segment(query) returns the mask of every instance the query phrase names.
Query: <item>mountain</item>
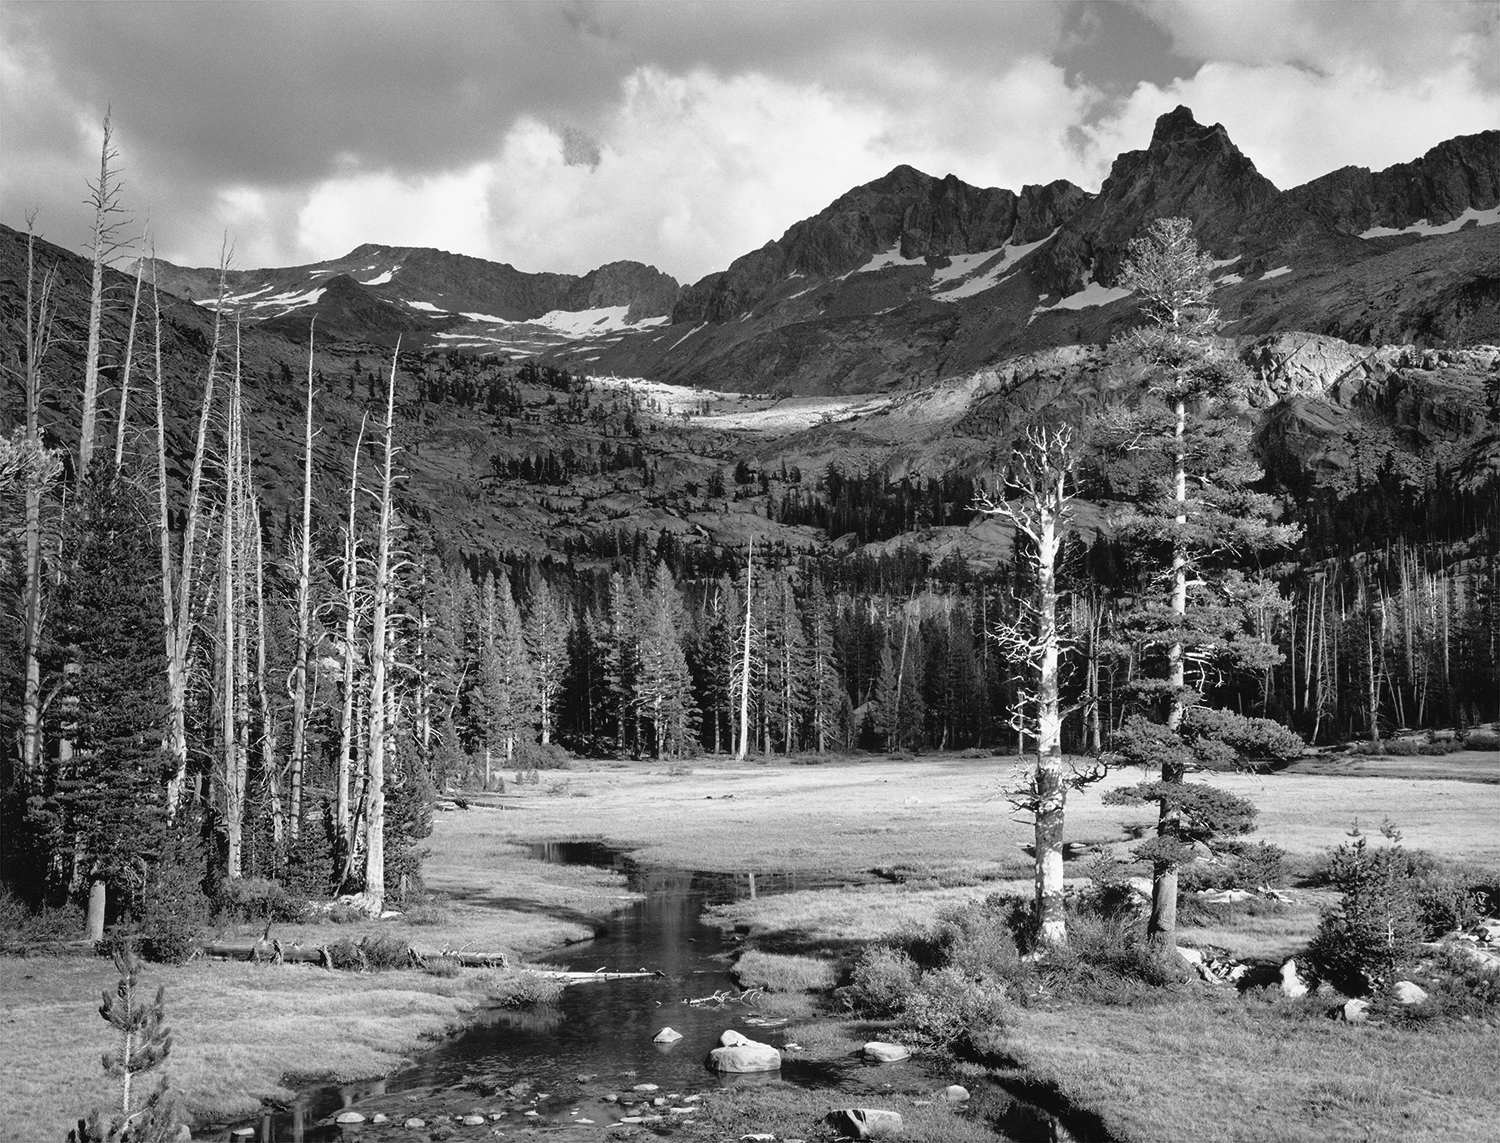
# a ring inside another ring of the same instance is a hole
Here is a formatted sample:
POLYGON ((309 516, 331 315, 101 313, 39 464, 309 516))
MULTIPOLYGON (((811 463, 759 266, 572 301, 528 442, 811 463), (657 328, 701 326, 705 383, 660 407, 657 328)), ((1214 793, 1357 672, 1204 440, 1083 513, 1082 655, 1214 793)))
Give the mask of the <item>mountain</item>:
MULTIPOLYGON (((1133 321, 1134 303, 1115 283, 1130 243, 1155 217, 1191 217, 1199 242, 1219 261, 1217 301, 1230 331, 1251 336, 1298 328, 1359 342, 1406 341, 1430 347, 1500 339, 1500 141, 1500 130, 1447 140, 1419 158, 1378 172, 1348 167, 1283 192, 1261 173, 1219 124, 1201 125, 1186 106, 1159 117, 1146 148, 1120 154, 1096 195, 1063 180, 1008 189, 974 187, 951 175, 939 179, 904 165, 847 193, 773 240, 687 287, 650 266, 618 261, 581 276, 521 272, 508 265, 429 249, 365 245, 338 259, 302 267, 231 272, 227 304, 247 319, 300 341, 314 316, 321 337, 356 343, 421 345, 540 358, 577 371, 728 391, 809 395, 903 390, 961 376, 1006 357, 1071 344, 1101 344, 1133 321)), ((217 293, 216 271, 161 265, 163 287, 201 302, 217 293)))
MULTIPOLYGON (((665 322, 680 293, 675 279, 641 263, 623 261, 604 265, 584 275, 522 272, 509 265, 427 248, 364 245, 340 258, 298 267, 228 271, 226 306, 244 318, 301 338, 313 317, 324 338, 389 345, 400 335, 417 334, 421 342, 508 351, 529 355, 565 342, 587 341, 665 322)), ((157 262, 161 288, 210 306, 217 300, 219 271, 157 262)))
POLYGON ((1218 303, 1231 329, 1261 333, 1298 328, 1353 338, 1445 345, 1492 337, 1500 324, 1500 227, 1500 130, 1448 140, 1417 160, 1374 173, 1351 167, 1285 192, 1261 175, 1220 125, 1200 125, 1186 107, 1159 117, 1147 148, 1119 155, 1097 196, 1063 182, 1011 192, 971 188, 953 177, 937 180, 906 167, 850 193, 769 244, 685 289, 668 328, 640 332, 600 351, 558 347, 555 357, 601 372, 759 392, 790 393, 853 392, 908 387, 962 374, 1008 355, 1075 343, 1101 343, 1131 320, 1134 306, 1114 282, 1132 239, 1158 216, 1188 216, 1202 245, 1220 262, 1218 303))

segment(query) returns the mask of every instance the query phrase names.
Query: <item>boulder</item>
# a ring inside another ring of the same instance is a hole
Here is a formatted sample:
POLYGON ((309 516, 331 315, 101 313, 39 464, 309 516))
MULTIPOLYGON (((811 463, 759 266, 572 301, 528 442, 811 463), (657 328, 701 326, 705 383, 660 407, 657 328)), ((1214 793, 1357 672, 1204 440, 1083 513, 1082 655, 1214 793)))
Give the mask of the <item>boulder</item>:
POLYGON ((642 1093, 653 1093, 659 1090, 659 1086, 652 1083, 642 1083, 633 1086, 632 1091, 642 1093))
POLYGON ((375 1125, 380 1125, 388 1122, 388 1117, 382 1113, 376 1113, 370 1120, 371 1123, 375 1125))
POLYGON ((1364 999, 1351 999, 1342 1006, 1341 1013, 1342 1019, 1346 1022, 1352 1024, 1364 1023, 1369 1019, 1367 1014, 1370 1002, 1364 999))
POLYGON ((1299 975, 1295 960, 1290 959, 1281 967, 1281 990, 1283 995, 1293 999, 1305 996, 1308 992, 1308 987, 1299 975))
POLYGON ((721 1047, 735 1047, 755 1043, 751 1039, 732 1029, 722 1033, 719 1042, 721 1047))
POLYGON ((739 1143, 775 1143, 775 1138, 774 1134, 768 1133, 751 1133, 740 1136, 739 1143))
POLYGON ((826 1120, 835 1130, 848 1137, 858 1140, 864 1140, 888 1138, 900 1133, 904 1127, 900 1113, 883 1109, 854 1108, 836 1110, 829 1113, 826 1120))
POLYGON ((412 1129, 426 1128, 426 1121, 418 1117, 411 1117, 404 1121, 403 1126, 412 1129))
POLYGON ((682 1034, 669 1027, 663 1027, 653 1038, 653 1043, 662 1044, 668 1044, 677 1042, 683 1038, 682 1034))
POLYGON ((483 1125, 487 1122, 484 1116, 479 1114, 469 1114, 462 1117, 460 1122, 465 1126, 479 1126, 483 1125))
POLYGON ((350 1110, 339 1113, 335 1118, 335 1123, 342 1125, 353 1125, 365 1122, 365 1117, 359 1112, 350 1110))
POLYGON ((1404 1006, 1411 1006, 1423 1003, 1428 999, 1428 992, 1412 981, 1397 981, 1392 988, 1392 993, 1397 1002, 1404 1006))
POLYGON ((881 1063, 899 1062, 910 1058, 911 1054, 910 1050, 903 1045, 892 1043, 876 1041, 864 1043, 862 1051, 866 1058, 881 1063))
POLYGON ((748 1040, 742 1043, 716 1048, 709 1053, 707 1066, 722 1073, 750 1073, 776 1071, 782 1066, 780 1052, 772 1046, 748 1040))
POLYGON ((942 1097, 946 1102, 953 1103, 967 1102, 970 1098, 970 1093, 967 1089, 960 1085, 955 1084, 947 1087, 942 1093, 942 1097))

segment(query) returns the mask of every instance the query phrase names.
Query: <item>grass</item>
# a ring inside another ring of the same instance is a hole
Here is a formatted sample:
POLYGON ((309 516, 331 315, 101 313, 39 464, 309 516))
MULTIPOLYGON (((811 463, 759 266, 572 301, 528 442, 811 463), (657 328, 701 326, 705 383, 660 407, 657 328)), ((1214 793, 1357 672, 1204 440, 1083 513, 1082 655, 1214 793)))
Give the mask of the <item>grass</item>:
MULTIPOLYGON (((569 798, 534 788, 437 816, 424 875, 437 903, 398 920, 275 926, 284 944, 391 933, 423 950, 507 951, 517 958, 584 937, 631 896, 616 872, 533 862, 525 846, 550 839, 601 839, 632 850, 646 864, 721 871, 777 871, 850 885, 746 900, 716 911, 719 922, 743 930, 758 980, 813 987, 875 939, 928 923, 943 908, 1002 890, 1028 894, 1030 825, 1015 821, 1001 793, 1015 758, 834 758, 814 766, 701 758, 671 771, 651 764, 607 764, 569 770, 569 798), (872 878, 875 868, 900 874, 904 884, 872 878)), ((1031 1007, 1017 1013, 1007 1043, 1034 1079, 1103 1114, 1121 1134, 1147 1138, 1334 1138, 1367 1130, 1373 1138, 1471 1137, 1491 1079, 1477 1073, 1493 1052, 1494 1028, 1450 1024, 1421 1029, 1351 1028, 1202 990, 1152 1006, 1031 1007)), ((409 971, 362 974, 197 961, 178 968, 150 967, 147 984, 165 983, 176 1047, 167 1067, 173 1084, 202 1120, 244 1115, 303 1079, 355 1080, 384 1074, 431 1038, 462 1023, 488 995, 494 974, 469 969, 449 978, 409 971)), ((1381 759, 1361 759, 1356 770, 1208 777, 1261 806, 1259 838, 1283 846, 1295 863, 1312 862, 1358 819, 1368 827, 1392 817, 1410 847, 1490 866, 1500 865, 1500 786, 1448 776, 1381 776, 1381 759)), ((115 977, 105 959, 0 958, 0 1063, 0 1123, 18 1138, 52 1138, 106 1092, 98 1057, 108 1040, 96 997, 115 977)), ((1316 922, 1317 900, 1298 890, 1299 905, 1205 916, 1182 932, 1183 943, 1216 944, 1243 958, 1274 961, 1298 949, 1316 922)), ((812 1137, 831 1100, 782 1087, 742 1089, 704 1102, 738 1134, 769 1129, 812 1137)), ((1137 779, 1125 772, 1069 798, 1067 839, 1103 841, 1109 854, 1127 860, 1131 846, 1119 809, 1100 803, 1101 790, 1137 779)), ((978 1113, 916 1107, 922 1092, 897 1093, 911 1139, 966 1139, 978 1113)), ((807 993, 781 993, 810 1052, 840 1054, 848 1026, 807 1016, 807 993)), ((1464 762, 1450 757, 1395 760, 1401 765, 1464 762)))
POLYGON ((789 956, 749 949, 737 960, 733 973, 742 988, 763 988, 772 992, 803 992, 829 990, 836 984, 837 967, 831 960, 801 956, 789 956))
POLYGON ((1429 1032, 1342 1024, 1289 1002, 1245 1002, 1226 996, 1215 1002, 1194 995, 1144 1007, 1073 1006, 1049 1010, 1033 1008, 1015 1014, 1008 1049, 1030 1080, 1051 1086, 1073 1104, 1097 1110, 1111 1135, 1121 1138, 1314 1143, 1335 1139, 1409 1141, 1483 1139, 1493 1135, 1495 1028, 1456 1024, 1429 1032))

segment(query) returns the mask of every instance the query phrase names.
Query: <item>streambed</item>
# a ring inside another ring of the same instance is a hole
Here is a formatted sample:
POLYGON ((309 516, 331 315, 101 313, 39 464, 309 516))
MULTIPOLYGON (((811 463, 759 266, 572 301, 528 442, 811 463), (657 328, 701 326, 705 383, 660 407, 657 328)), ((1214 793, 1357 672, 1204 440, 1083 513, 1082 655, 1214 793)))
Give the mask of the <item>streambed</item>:
MULTIPOLYGON (((299 1143, 346 1138, 352 1133, 328 1121, 344 1109, 366 1116, 358 1134, 370 1139, 482 1138, 563 1129, 570 1140, 620 1137, 619 1123, 661 1115, 661 1126, 647 1123, 639 1130, 670 1132, 672 1122, 688 1118, 700 1094, 721 1086, 781 1082, 830 1091, 830 1107, 874 1101, 897 1080, 940 1086, 908 1071, 917 1064, 868 1065, 854 1058, 830 1062, 799 1059, 784 1022, 760 1013, 753 1003, 688 1003, 739 989, 729 973, 737 938, 700 920, 705 907, 761 894, 835 886, 847 880, 791 874, 727 874, 645 868, 615 849, 594 842, 548 842, 531 847, 535 860, 618 869, 642 898, 608 918, 595 938, 540 957, 536 963, 579 970, 654 971, 659 976, 574 985, 556 1003, 525 1010, 493 1008, 480 1012, 465 1030, 422 1054, 413 1064, 381 1080, 351 1085, 324 1085, 307 1090, 289 1107, 213 1131, 210 1137, 299 1143), (704 1067, 705 1056, 728 1027, 783 1050, 779 1073, 720 1077, 704 1067), (683 1037, 670 1045, 652 1043, 655 1033, 669 1025, 683 1037), (425 1130, 401 1126, 411 1117, 424 1120, 425 1130), (464 1116, 483 1116, 483 1125, 456 1122, 464 1116)), ((975 1094, 972 1112, 1004 1127, 998 1138, 1056 1140, 1058 1128, 1050 1116, 987 1085, 975 1094)))

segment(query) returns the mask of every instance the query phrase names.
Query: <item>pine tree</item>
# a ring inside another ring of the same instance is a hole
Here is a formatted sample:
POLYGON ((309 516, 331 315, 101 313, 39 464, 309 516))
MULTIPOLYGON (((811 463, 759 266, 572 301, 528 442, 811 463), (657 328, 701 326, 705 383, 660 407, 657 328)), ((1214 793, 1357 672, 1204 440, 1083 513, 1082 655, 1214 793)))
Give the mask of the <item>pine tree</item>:
POLYGON ((165 1075, 144 1101, 136 1101, 133 1090, 136 1078, 163 1066, 172 1049, 172 1032, 163 1025, 165 1017, 165 986, 160 986, 153 1001, 140 996, 140 961, 128 946, 115 952, 114 961, 120 977, 115 990, 105 989, 99 1015, 119 1034, 116 1047, 101 1056, 105 1072, 120 1083, 119 1111, 106 1113, 97 1108, 69 1132, 69 1143, 166 1143, 179 1137, 180 1129, 165 1075))
POLYGON ((692 696, 692 683, 682 643, 686 626, 679 594, 665 563, 658 563, 649 593, 645 598, 645 614, 640 633, 638 658, 639 668, 633 699, 633 707, 650 726, 655 758, 677 757, 688 750, 698 713, 692 696))
POLYGON ((1143 670, 1134 689, 1139 712, 1128 717, 1112 745, 1126 762, 1160 768, 1161 781, 1112 792, 1106 800, 1158 805, 1158 835, 1136 851, 1153 866, 1153 897, 1147 937, 1154 956, 1166 963, 1174 955, 1178 867, 1189 857, 1193 842, 1249 828, 1254 808, 1231 795, 1203 786, 1181 790, 1189 767, 1196 764, 1226 765, 1247 757, 1295 754, 1301 742, 1281 725, 1203 706, 1211 680, 1236 671, 1261 672, 1281 657, 1256 618, 1276 596, 1275 586, 1226 565, 1229 553, 1238 558, 1293 542, 1299 530, 1275 523, 1276 505, 1252 486, 1260 475, 1249 450, 1248 432, 1242 422, 1244 370, 1217 338, 1218 314, 1210 305, 1212 260, 1199 250, 1187 219, 1161 219, 1134 242, 1120 281, 1139 295, 1147 322, 1113 343, 1112 357, 1139 373, 1141 394, 1131 407, 1116 410, 1102 479, 1126 504, 1117 517, 1122 537, 1133 545, 1147 571, 1141 597, 1129 611, 1122 630, 1137 645, 1143 670))
POLYGON ((832 608, 820 580, 814 579, 807 602, 806 613, 808 626, 810 729, 813 745, 820 755, 832 746, 847 748, 850 717, 850 701, 840 670, 834 638, 835 624, 832 608))

